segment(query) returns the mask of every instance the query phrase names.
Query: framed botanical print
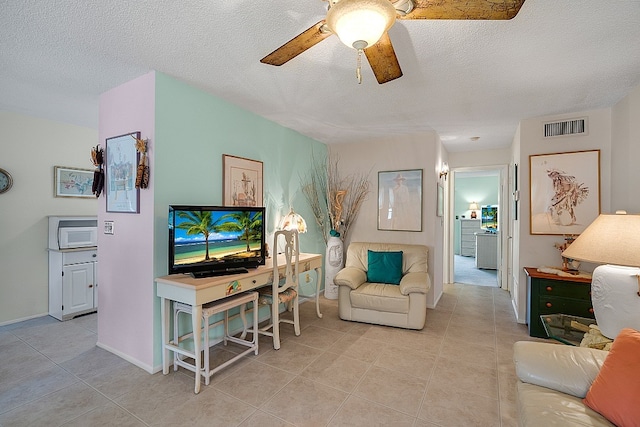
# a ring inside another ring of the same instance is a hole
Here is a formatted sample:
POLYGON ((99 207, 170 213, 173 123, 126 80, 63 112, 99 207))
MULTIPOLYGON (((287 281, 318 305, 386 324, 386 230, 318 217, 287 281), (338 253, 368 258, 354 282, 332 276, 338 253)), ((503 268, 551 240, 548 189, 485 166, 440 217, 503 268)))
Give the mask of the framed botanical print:
POLYGON ((67 167, 54 166, 54 197, 86 198, 96 198, 92 191, 92 187, 94 176, 93 170, 67 167))
POLYGON ((263 197, 263 162, 224 154, 223 157, 223 202, 225 206, 264 206, 263 197))
POLYGON ((106 212, 139 213, 139 189, 135 188, 136 172, 139 159, 139 154, 135 147, 136 139, 140 139, 140 131, 106 139, 105 182, 106 208, 106 212))

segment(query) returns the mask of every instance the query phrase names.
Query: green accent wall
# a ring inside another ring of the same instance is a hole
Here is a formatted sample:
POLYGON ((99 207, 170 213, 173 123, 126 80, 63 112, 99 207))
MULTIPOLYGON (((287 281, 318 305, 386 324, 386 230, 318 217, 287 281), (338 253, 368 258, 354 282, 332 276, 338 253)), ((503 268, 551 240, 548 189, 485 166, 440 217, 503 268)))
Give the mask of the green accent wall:
MULTIPOLYGON (((263 161, 264 201, 266 209, 267 235, 270 240, 280 218, 292 207, 307 220, 309 231, 299 237, 302 252, 325 253, 324 239, 316 227, 311 210, 301 191, 300 179, 310 167, 312 159, 324 159, 327 154, 326 145, 254 114, 161 73, 156 73, 155 138, 153 142, 154 215, 155 219, 154 270, 155 277, 167 274, 168 240, 167 216, 169 204, 184 204, 221 205, 222 201, 223 154, 263 161)), ((156 366, 161 364, 160 305, 157 297, 154 312, 156 320, 154 362, 156 366)), ((301 295, 315 294, 315 276, 301 280, 301 295)))

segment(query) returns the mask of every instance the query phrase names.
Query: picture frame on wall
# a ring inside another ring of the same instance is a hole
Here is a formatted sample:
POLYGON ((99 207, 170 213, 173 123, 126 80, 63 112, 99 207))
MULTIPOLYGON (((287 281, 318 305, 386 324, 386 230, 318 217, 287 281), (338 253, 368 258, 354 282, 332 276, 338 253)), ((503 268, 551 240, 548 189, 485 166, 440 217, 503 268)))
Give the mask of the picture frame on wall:
POLYGON ((600 150, 587 150, 570 152, 535 155, 530 155, 530 234, 555 235, 580 234, 600 215, 600 150))
POLYGON ((223 202, 225 206, 264 206, 263 195, 263 162, 259 161, 225 154, 223 154, 223 202))
POLYGON ((82 198, 95 198, 92 189, 94 174, 93 170, 59 166, 54 166, 54 197, 82 198))
POLYGON ((399 231, 422 231, 422 169, 385 171, 378 172, 378 230, 399 231))
POLYGON ((140 132, 134 132, 106 139, 105 156, 105 180, 106 212, 133 213, 139 213, 140 197, 139 190, 135 185, 137 167, 139 160, 139 154, 135 147, 136 139, 140 139, 140 132))

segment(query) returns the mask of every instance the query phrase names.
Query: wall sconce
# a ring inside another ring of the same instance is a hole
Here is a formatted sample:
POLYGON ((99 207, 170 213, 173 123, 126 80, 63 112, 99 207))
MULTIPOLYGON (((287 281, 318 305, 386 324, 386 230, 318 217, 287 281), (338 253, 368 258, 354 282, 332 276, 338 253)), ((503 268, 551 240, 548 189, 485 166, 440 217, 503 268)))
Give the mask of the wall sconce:
POLYGON ((449 167, 447 163, 445 161, 442 165, 441 170, 439 173, 439 179, 442 179, 444 176, 444 180, 446 181, 448 173, 449 173, 449 167))

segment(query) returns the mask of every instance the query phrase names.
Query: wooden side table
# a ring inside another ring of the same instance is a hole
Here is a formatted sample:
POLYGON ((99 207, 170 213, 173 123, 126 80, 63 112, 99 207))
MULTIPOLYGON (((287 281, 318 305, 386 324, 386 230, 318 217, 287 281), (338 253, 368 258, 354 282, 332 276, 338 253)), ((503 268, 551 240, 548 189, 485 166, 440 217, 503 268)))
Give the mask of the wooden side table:
POLYGON ((527 319, 530 336, 542 338, 548 337, 539 315, 552 314, 564 314, 594 319, 594 314, 591 299, 591 279, 583 277, 567 277, 546 273, 538 272, 536 268, 526 267, 524 269, 527 276, 527 302, 528 306, 527 319))

